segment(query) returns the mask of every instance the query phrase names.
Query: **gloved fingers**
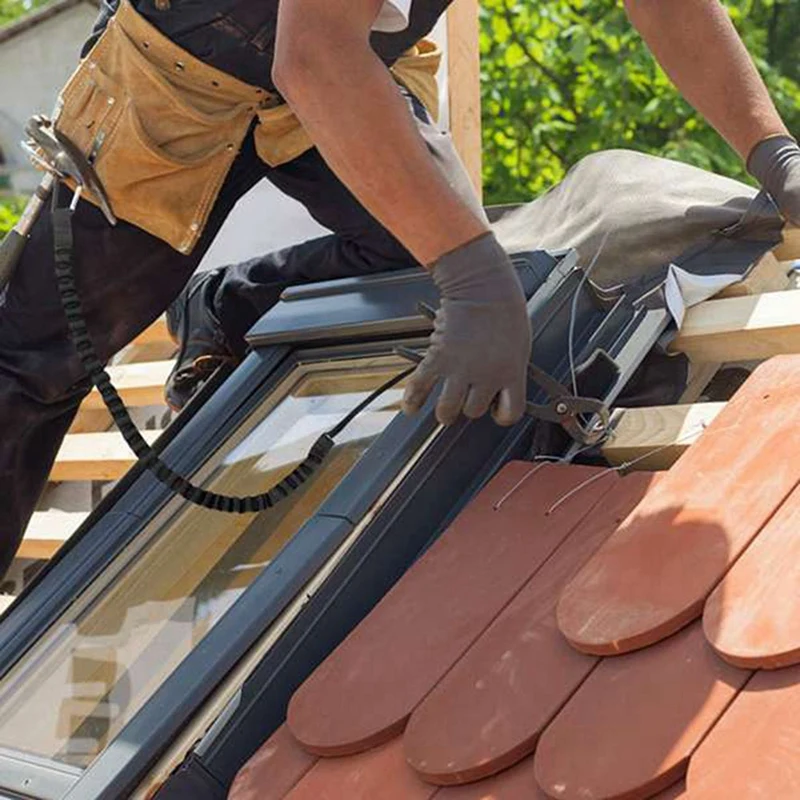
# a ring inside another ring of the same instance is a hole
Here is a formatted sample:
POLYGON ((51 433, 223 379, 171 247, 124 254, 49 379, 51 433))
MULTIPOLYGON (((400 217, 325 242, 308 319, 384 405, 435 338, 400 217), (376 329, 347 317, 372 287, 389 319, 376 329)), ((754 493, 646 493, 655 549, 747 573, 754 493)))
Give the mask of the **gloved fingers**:
POLYGON ((509 387, 504 387, 499 394, 497 400, 492 409, 492 416, 497 423, 502 426, 509 426, 514 424, 524 415, 526 404, 525 382, 522 380, 509 387))
POLYGON ((427 357, 411 375, 405 389, 402 404, 403 413, 410 415, 416 414, 424 405, 440 376, 439 372, 431 366, 430 361, 427 357))
POLYGON ((497 394, 496 387, 480 386, 474 385, 470 387, 463 409, 463 414, 470 419, 477 419, 488 413, 497 394))
POLYGON ((444 425, 451 425, 457 420, 466 400, 469 384, 459 376, 450 375, 446 380, 436 408, 436 415, 439 422, 444 425))

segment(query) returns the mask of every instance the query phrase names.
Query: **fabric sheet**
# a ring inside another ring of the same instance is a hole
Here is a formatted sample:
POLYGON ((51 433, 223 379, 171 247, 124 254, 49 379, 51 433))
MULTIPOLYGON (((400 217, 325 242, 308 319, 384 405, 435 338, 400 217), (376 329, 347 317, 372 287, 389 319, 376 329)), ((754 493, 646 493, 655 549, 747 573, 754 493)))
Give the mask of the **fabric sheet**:
POLYGON ((510 252, 539 248, 550 250, 575 247, 585 268, 597 257, 590 280, 607 291, 622 286, 651 305, 669 306, 679 323, 684 309, 716 293, 727 285, 744 277, 760 256, 780 241, 783 222, 771 199, 748 185, 675 161, 625 150, 609 150, 585 157, 572 168, 561 183, 537 199, 502 217, 494 226, 499 239, 510 252))

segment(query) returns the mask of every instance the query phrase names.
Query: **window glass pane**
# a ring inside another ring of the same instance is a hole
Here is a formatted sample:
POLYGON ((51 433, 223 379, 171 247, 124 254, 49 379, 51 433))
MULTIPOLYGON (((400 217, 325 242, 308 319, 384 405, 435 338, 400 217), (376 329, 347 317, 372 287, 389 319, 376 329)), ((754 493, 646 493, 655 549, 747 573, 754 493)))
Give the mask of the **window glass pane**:
MULTIPOLYGON (((81 767, 87 766, 215 624, 303 524, 398 412, 402 385, 389 390, 343 432, 325 463, 307 483, 272 509, 257 515, 221 514, 173 500, 95 585, 87 590, 0 685, 0 744, 81 767)), ((202 485, 215 491, 239 495, 255 494, 270 488, 304 459, 313 441, 403 367, 393 356, 363 359, 300 365, 260 406, 204 467, 202 485)))

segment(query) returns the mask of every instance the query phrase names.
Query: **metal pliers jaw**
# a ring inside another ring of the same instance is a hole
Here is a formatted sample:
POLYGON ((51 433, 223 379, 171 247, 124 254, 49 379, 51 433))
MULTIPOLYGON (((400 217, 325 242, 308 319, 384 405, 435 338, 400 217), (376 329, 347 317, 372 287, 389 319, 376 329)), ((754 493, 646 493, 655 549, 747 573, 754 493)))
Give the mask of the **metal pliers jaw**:
POLYGON ((576 396, 550 375, 533 364, 529 364, 529 377, 551 397, 546 405, 530 403, 526 403, 526 413, 535 418, 560 424, 577 443, 586 446, 594 446, 606 438, 610 429, 610 411, 602 401, 594 398, 576 396))

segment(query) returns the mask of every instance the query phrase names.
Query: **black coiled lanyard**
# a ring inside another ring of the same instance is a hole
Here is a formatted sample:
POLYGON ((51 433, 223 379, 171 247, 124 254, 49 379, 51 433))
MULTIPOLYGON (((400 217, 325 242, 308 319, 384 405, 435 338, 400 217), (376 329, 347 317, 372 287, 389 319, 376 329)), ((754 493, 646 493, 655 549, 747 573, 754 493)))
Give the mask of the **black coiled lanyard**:
POLYGON ((61 205, 62 184, 58 182, 54 188, 52 196, 52 215, 55 267, 58 290, 66 317, 70 336, 89 379, 97 389, 126 442, 145 468, 174 492, 194 504, 209 509, 230 513, 245 514, 259 512, 271 508, 289 496, 312 476, 323 463, 335 444, 335 438, 366 408, 379 397, 410 375, 414 368, 408 369, 386 381, 350 412, 332 429, 322 434, 314 443, 304 461, 272 488, 260 494, 242 497, 217 494, 195 485, 166 465, 141 435, 97 355, 88 330, 76 284, 73 267, 74 253, 71 205, 61 205))

